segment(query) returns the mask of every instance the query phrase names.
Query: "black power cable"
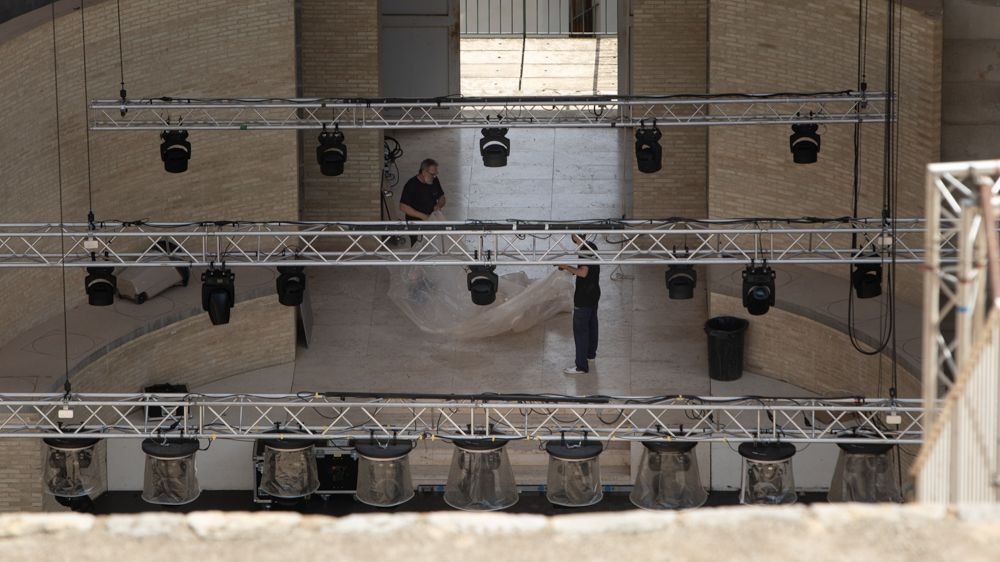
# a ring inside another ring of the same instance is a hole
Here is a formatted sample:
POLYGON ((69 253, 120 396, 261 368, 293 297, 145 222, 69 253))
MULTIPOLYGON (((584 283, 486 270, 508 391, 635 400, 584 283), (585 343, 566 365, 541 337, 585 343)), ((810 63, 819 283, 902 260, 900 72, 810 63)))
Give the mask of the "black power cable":
MULTIPOLYGON (((60 223, 63 223, 64 212, 63 207, 63 179, 61 159, 60 110, 59 99, 58 66, 56 20, 55 2, 51 2, 51 9, 53 64, 56 142, 57 150, 58 198, 60 223)), ((65 228, 60 228, 60 246, 62 255, 61 268, 64 337, 64 357, 65 377, 64 386, 65 396, 68 397, 71 391, 68 343, 69 334, 68 329, 68 314, 65 251, 65 228)))

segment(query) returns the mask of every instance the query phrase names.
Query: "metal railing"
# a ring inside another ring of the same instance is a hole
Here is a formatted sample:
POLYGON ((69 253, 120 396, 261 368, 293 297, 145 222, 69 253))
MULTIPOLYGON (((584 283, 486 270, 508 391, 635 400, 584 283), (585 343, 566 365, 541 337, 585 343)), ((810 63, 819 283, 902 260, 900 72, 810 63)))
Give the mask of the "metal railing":
POLYGON ((923 388, 928 430, 925 442, 910 472, 917 478, 917 498, 924 503, 1000 503, 1000 332, 1000 245, 995 228, 1000 189, 1000 161, 930 165, 928 169, 928 225, 927 248, 934 248, 942 238, 957 238, 958 260, 952 264, 944 264, 936 250, 929 251, 925 277, 924 348, 923 388))
POLYGON ((618 31, 618 0, 463 0, 460 11, 460 32, 463 37, 490 36, 514 36, 549 37, 572 36, 615 36, 618 31))

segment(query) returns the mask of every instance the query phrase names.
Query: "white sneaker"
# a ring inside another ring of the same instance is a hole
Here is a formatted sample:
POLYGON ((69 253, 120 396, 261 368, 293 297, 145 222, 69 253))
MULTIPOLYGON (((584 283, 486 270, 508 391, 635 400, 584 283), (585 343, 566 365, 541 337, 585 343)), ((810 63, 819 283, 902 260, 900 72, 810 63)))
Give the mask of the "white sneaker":
POLYGON ((578 375, 587 374, 587 371, 583 371, 578 369, 576 366, 572 366, 572 367, 564 369, 564 373, 568 375, 578 375))

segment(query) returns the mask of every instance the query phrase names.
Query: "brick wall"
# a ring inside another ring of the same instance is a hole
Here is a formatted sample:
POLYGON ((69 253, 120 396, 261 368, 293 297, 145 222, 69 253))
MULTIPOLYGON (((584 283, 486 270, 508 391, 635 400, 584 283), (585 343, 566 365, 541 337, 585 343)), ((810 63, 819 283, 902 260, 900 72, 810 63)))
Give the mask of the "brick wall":
MULTIPOLYGON (((635 95, 673 93, 702 93, 707 91, 708 38, 707 33, 708 0, 632 0, 631 51, 631 91, 626 84, 620 85, 621 91, 635 95)), ((661 218, 674 216, 703 217, 707 212, 707 132, 705 127, 670 127, 662 129, 663 168, 655 174, 642 174, 635 168, 634 155, 630 149, 628 155, 633 167, 633 215, 637 218, 661 218)), ((628 136, 629 145, 634 142, 634 137, 628 136)))
MULTIPOLYGON (((301 0, 299 19, 300 30, 301 84, 302 95, 306 97, 375 97, 381 94, 379 27, 380 23, 379 2, 360 0, 301 0)), ((383 148, 382 131, 368 130, 345 130, 348 158, 344 174, 336 177, 323 177, 315 160, 316 131, 303 132, 301 140, 303 175, 301 217, 306 220, 379 220, 379 181, 381 173, 383 148)))
POLYGON ((0 506, 0 512, 36 512, 42 510, 43 497, 41 472, 42 444, 40 439, 7 438, 0 440, 0 506))
POLYGON ((72 375, 73 390, 77 392, 138 392, 146 385, 167 382, 195 387, 232 375, 293 361, 295 357, 296 332, 294 308, 280 305, 274 296, 267 296, 237 304, 228 325, 212 326, 207 314, 197 314, 129 342, 106 354, 72 375))
MULTIPOLYGON (((91 133, 93 204, 97 219, 131 219, 174 220, 184 218, 296 219, 298 215, 298 173, 294 133, 192 133, 192 159, 189 171, 179 176, 165 173, 159 160, 159 140, 156 132, 104 133, 91 133)), ((293 0, 250 0, 236 4, 222 0, 180 0, 173 2, 131 0, 122 4, 125 79, 130 97, 267 95, 285 97, 295 95, 295 32, 293 0)), ((0 218, 4 221, 59 221, 59 195, 56 159, 52 27, 42 12, 25 15, 34 25, 24 30, 26 20, 11 20, 0 29, 0 154, 0 178, 0 218)), ((57 19, 60 115, 59 129, 62 141, 63 208, 66 221, 85 221, 88 205, 82 47, 80 11, 72 10, 57 19)), ((61 312, 60 272, 53 270, 5 270, 0 273, 0 318, 5 318, 0 344, 61 312)), ((86 2, 88 97, 117 99, 119 86, 119 56, 114 2, 86 2)), ((83 301, 82 271, 69 271, 67 297, 71 306, 83 301)))
MULTIPOLYGON (((856 88, 858 3, 852 0, 802 2, 794 0, 748 0, 739 2, 714 1, 711 8, 710 87, 713 92, 746 91, 833 91, 856 88)), ((817 164, 793 165, 788 145, 790 126, 716 127, 709 131, 709 212, 712 217, 763 216, 838 216, 851 214, 853 150, 851 125, 820 127, 822 146, 817 164)), ((900 94, 898 216, 923 216, 925 165, 939 159, 941 79, 941 24, 939 16, 906 7, 902 17, 903 25, 900 94)), ((862 126, 861 216, 876 216, 880 213, 882 190, 882 125, 862 126)), ((884 91, 884 74, 886 5, 872 2, 868 35, 867 80, 871 91, 884 91)), ((910 268, 900 269, 899 299, 920 303, 920 275, 910 268)), ((827 268, 831 274, 846 276, 846 268, 827 268)))
MULTIPOLYGON (((884 397, 888 396, 891 364, 887 356, 873 357, 854 352, 845 333, 804 317, 773 307, 766 315, 749 317, 738 298, 712 293, 710 297, 710 316, 728 315, 749 319, 750 325, 745 336, 744 367, 747 371, 762 374, 785 381, 822 396, 862 395, 884 397)), ((916 398, 920 396, 919 374, 910 373, 900 367, 898 396, 902 398, 916 398)))

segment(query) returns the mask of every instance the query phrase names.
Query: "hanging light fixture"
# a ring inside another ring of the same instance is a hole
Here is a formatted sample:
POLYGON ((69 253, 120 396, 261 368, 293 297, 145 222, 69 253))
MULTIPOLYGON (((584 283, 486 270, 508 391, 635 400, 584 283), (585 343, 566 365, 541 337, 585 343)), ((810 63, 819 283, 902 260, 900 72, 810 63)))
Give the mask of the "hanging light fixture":
POLYGON ((899 487, 896 463, 892 453, 892 445, 881 443, 838 443, 840 451, 828 495, 828 502, 902 502, 902 497, 899 487))
POLYGON ((85 279, 85 290, 88 297, 88 303, 92 306, 109 306, 113 304, 115 295, 117 291, 117 281, 113 267, 96 266, 94 267, 87 267, 88 274, 85 279))
POLYGON ((96 447, 100 440, 96 438, 78 438, 50 437, 42 440, 46 446, 45 463, 43 470, 43 479, 46 492, 58 498, 84 498, 94 492, 101 483, 101 472, 97 457, 96 447))
POLYGON ((235 305, 235 274, 225 267, 224 262, 221 268, 215 268, 213 263, 209 269, 202 273, 202 302, 203 310, 208 312, 212 325, 223 325, 229 323, 231 310, 235 305))
POLYGON ((811 164, 817 161, 820 148, 820 136, 818 133, 818 125, 814 123, 792 124, 792 134, 789 139, 790 148, 793 156, 793 161, 798 164, 811 164))
POLYGON ((546 496, 550 503, 569 507, 583 507, 595 504, 603 499, 603 491, 601 481, 599 456, 603 450, 603 446, 598 442, 588 442, 585 438, 581 440, 566 440, 564 436, 561 441, 549 441, 545 446, 549 457, 547 479, 546 496))
POLYGON ((483 128, 480 133, 484 136, 479 140, 481 156, 486 167, 503 167, 507 165, 507 160, 510 153, 510 140, 506 136, 508 128, 483 128))
POLYGON ((851 275, 851 281, 857 298, 862 299, 874 298, 882 295, 882 289, 883 269, 881 263, 863 263, 854 265, 851 275))
POLYGON ((347 160, 347 150, 344 134, 339 130, 339 126, 335 124, 335 130, 332 132, 327 131, 325 124, 318 138, 319 143, 316 151, 317 157, 317 161, 320 166, 321 173, 325 176, 338 176, 343 174, 345 164, 347 160))
POLYGON ((161 133, 162 142, 160 146, 160 152, 165 171, 169 173, 180 173, 185 172, 188 168, 188 164, 191 157, 191 143, 187 140, 189 135, 187 130, 166 130, 161 133))
POLYGON ((450 506, 457 509, 469 511, 493 511, 507 508, 518 502, 518 493, 512 467, 505 449, 506 440, 478 439, 454 440, 455 448, 444 494, 444 500, 450 506))
POLYGON ((199 447, 199 441, 192 439, 151 439, 142 441, 142 449, 146 456, 142 499, 149 503, 165 505, 183 505, 196 500, 200 494, 200 488, 197 477, 195 457, 199 447))
POLYGON ((260 492, 272 497, 282 499, 299 499, 309 496, 319 488, 318 469, 316 461, 314 442, 310 440, 276 438, 263 440, 263 459, 260 492))
POLYGON ((655 127, 655 120, 653 128, 647 128, 644 124, 636 130, 635 137, 635 151, 637 167, 640 172, 645 173, 654 173, 660 170, 662 166, 662 148, 658 141, 663 137, 661 131, 655 127))
POLYGON ((412 499, 415 494, 408 459, 408 455, 415 444, 411 441, 390 441, 382 444, 375 440, 355 442, 355 446, 359 461, 355 499, 362 503, 377 507, 392 507, 400 505, 412 499))
POLYGON ((680 264, 670 265, 665 273, 665 281, 669 298, 673 300, 684 300, 693 298, 695 286, 697 282, 697 273, 692 265, 680 264))
POLYGON ((629 499, 637 507, 654 510, 694 508, 702 506, 706 502, 708 495, 702 484, 697 459, 694 450, 696 442, 683 442, 643 441, 644 448, 635 481, 629 499))
POLYGON ((276 290, 278 297, 279 303, 285 306, 298 306, 302 304, 306 287, 306 281, 305 268, 301 266, 277 266, 279 274, 276 281, 276 290))
POLYGON ((775 304, 775 283, 776 273, 765 263, 761 266, 755 266, 752 262, 742 273, 743 282, 742 287, 743 305, 751 315, 762 315, 767 313, 770 307, 775 304))
POLYGON ((795 503, 797 499, 795 488, 791 459, 796 452, 794 445, 783 442, 744 442, 738 448, 738 452, 743 458, 743 465, 740 504, 786 504, 795 503))
POLYGON ((471 295, 472 301, 477 305, 484 306, 492 304, 495 302, 498 289, 499 278, 495 273, 495 266, 478 265, 474 265, 469 267, 469 272, 467 276, 467 285, 471 295))

